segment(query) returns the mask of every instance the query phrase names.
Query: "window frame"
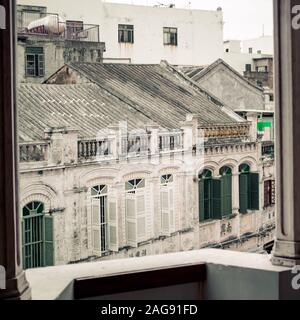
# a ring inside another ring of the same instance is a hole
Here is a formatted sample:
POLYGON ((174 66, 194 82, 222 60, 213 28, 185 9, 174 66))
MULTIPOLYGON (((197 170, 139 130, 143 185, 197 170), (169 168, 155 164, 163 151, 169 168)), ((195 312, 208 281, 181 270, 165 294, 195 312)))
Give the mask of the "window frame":
POLYGON ((128 24, 118 24, 118 43, 129 43, 134 44, 134 25, 128 24))
POLYGON ((178 46, 178 28, 176 27, 163 27, 163 42, 164 46, 178 46), (165 38, 166 36, 167 38, 167 39, 165 38))
POLYGON ((25 49, 25 77, 41 78, 45 76, 45 56, 44 47, 31 46, 27 46, 25 49), (41 49, 42 53, 37 53, 29 52, 27 52, 34 48, 41 49), (28 61, 28 57, 33 57, 32 61, 28 61), (29 62, 33 63, 33 66, 28 66, 29 62), (31 70, 34 72, 29 72, 29 70, 31 70))

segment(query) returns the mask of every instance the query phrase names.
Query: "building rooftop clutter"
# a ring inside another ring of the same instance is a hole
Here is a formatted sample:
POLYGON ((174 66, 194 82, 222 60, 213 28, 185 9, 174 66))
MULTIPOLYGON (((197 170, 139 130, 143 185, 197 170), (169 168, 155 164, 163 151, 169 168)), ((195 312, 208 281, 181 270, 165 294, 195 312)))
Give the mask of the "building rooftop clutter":
POLYGON ((46 83, 51 84, 77 83, 89 81, 96 84, 104 90, 127 104, 161 126, 171 129, 178 128, 181 122, 186 120, 186 115, 191 114, 196 115, 200 126, 227 124, 229 125, 236 124, 244 120, 238 117, 230 110, 223 106, 222 102, 218 101, 195 83, 166 63, 162 63, 158 65, 107 64, 74 62, 66 65, 47 80, 46 83))

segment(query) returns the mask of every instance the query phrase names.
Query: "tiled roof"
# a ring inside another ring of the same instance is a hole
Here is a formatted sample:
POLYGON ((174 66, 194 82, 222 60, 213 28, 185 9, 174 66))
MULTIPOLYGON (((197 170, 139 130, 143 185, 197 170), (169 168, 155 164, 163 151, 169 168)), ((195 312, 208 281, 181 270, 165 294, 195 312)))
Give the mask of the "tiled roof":
POLYGON ((231 115, 221 110, 221 107, 212 102, 202 91, 196 84, 191 82, 182 74, 168 65, 107 64, 93 63, 77 63, 68 64, 71 68, 109 92, 134 107, 155 122, 169 128, 178 128, 180 122, 185 120, 187 114, 194 114, 199 115, 199 125, 235 123, 236 119, 234 114, 231 115))
POLYGON ((197 82, 202 79, 202 78, 221 64, 225 66, 228 70, 235 74, 235 76, 239 77, 244 83, 253 87, 259 91, 263 92, 263 89, 257 86, 248 80, 222 59, 218 59, 213 63, 205 68, 194 67, 194 68, 190 67, 186 69, 181 70, 194 81, 197 82))
POLYGON ((112 124, 118 124, 118 121, 127 120, 128 128, 132 129, 150 122, 150 119, 146 117, 118 99, 103 91, 96 84, 58 85, 28 84, 23 84, 18 87, 19 136, 21 141, 31 141, 43 139, 45 128, 63 127, 67 127, 79 129, 80 136, 85 137, 95 137, 100 130, 112 124))
POLYGON ((184 75, 166 64, 160 65, 103 64, 97 63, 72 63, 67 66, 81 76, 77 84, 55 84, 55 77, 63 68, 58 71, 48 80, 48 84, 21 84, 18 91, 19 127, 20 141, 31 141, 43 139, 45 128, 65 127, 78 128, 80 137, 95 137, 99 131, 111 125, 117 125, 119 121, 127 120, 129 129, 141 128, 150 123, 155 123, 166 129, 179 129, 182 121, 186 120, 187 114, 197 115, 199 126, 235 124, 244 120, 226 107, 214 103, 215 98, 210 96, 184 75))

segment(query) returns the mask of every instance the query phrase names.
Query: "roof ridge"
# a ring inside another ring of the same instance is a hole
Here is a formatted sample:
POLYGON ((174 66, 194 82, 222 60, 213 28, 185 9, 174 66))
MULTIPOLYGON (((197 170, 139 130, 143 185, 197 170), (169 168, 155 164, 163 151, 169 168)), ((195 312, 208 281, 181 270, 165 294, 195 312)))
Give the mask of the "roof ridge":
POLYGON ((218 59, 207 67, 200 71, 197 75, 198 79, 200 79, 216 67, 221 64, 225 65, 226 67, 242 80, 250 85, 255 88, 262 92, 264 90, 254 84, 250 81, 244 77, 228 63, 224 60, 222 58, 218 58, 218 59))

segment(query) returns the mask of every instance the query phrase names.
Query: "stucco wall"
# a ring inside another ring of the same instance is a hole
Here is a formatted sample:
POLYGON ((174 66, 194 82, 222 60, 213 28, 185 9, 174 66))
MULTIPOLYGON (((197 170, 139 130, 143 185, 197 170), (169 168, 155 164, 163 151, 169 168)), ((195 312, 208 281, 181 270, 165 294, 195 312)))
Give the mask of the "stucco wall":
MULTIPOLYGON (((131 63, 158 63, 162 60, 167 60, 170 64, 191 65, 204 65, 209 64, 222 56, 223 46, 223 11, 187 10, 172 8, 154 8, 150 6, 143 6, 103 3, 99 0, 88 1, 87 5, 74 5, 74 1, 68 0, 61 1, 55 0, 45 0, 43 5, 48 7, 48 12, 57 12, 63 19, 76 20, 83 20, 85 23, 100 24, 100 40, 106 43, 106 52, 103 58, 131 58, 131 63), (134 24, 134 44, 118 44, 118 24, 134 24), (178 46, 163 46, 163 27, 174 27, 178 28, 178 46), (205 50, 202 49, 205 43, 205 50)), ((40 0, 20 0, 19 2, 23 4, 34 5, 40 5, 40 0)))
POLYGON ((241 109, 264 110, 264 101, 263 92, 256 89, 252 86, 247 84, 232 72, 227 69, 224 65, 220 65, 199 80, 199 84, 205 89, 213 94, 226 104, 226 105, 234 110, 241 109))

